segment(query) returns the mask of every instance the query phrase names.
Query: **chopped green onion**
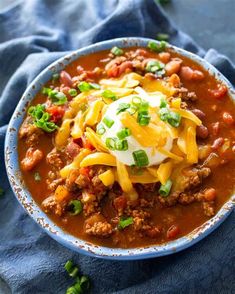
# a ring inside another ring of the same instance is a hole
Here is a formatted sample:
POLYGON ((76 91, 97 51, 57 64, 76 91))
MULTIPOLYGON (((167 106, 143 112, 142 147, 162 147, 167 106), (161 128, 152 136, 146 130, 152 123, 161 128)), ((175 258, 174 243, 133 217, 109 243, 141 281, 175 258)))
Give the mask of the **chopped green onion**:
POLYGON ((137 107, 139 107, 141 105, 142 99, 140 97, 136 96, 135 95, 132 99, 132 104, 137 107))
POLYGON ((70 214, 73 215, 77 215, 81 213, 83 209, 82 204, 80 200, 71 200, 69 203, 69 208, 70 206, 71 210, 70 214))
POLYGON ((114 138, 106 138, 105 143, 107 147, 111 150, 115 150, 116 149, 115 142, 116 144, 116 139, 114 138))
POLYGON ((147 155, 145 151, 143 150, 137 150, 132 153, 136 166, 139 167, 147 166, 149 164, 149 160, 147 155))
POLYGON ((54 104, 59 105, 63 105, 67 102, 67 98, 65 94, 63 92, 59 92, 50 88, 43 87, 42 92, 43 94, 48 96, 54 104))
POLYGON ((121 130, 117 132, 117 136, 119 139, 123 139, 129 136, 130 136, 131 132, 130 129, 126 128, 125 128, 121 129, 121 130))
POLYGON ((160 70, 164 69, 165 65, 161 62, 156 60, 150 60, 147 64, 145 69, 147 72, 156 73, 158 71, 162 71, 160 70))
POLYGON ((104 90, 101 94, 103 98, 110 99, 114 101, 118 99, 117 98, 115 94, 116 93, 114 93, 110 90, 104 90))
POLYGON ((124 51, 116 46, 111 49, 111 53, 117 56, 123 55, 124 51))
POLYGON ((149 41, 147 47, 151 50, 155 52, 159 53, 165 50, 166 48, 166 42, 164 41, 162 41, 159 43, 153 41, 149 41))
POLYGON ((151 118, 149 114, 145 112, 143 113, 139 112, 138 114, 137 121, 139 124, 139 125, 144 126, 148 125, 150 121, 151 118))
POLYGON ((0 197, 4 195, 5 194, 4 190, 0 187, 0 197))
POLYGON ((88 291, 90 287, 90 282, 88 277, 86 276, 82 276, 80 279, 80 285, 83 291, 88 291))
POLYGON ((52 80, 54 81, 58 80, 60 76, 59 73, 56 73, 52 75, 52 80))
POLYGON ((67 272, 68 272, 69 276, 73 277, 74 278, 78 276, 78 267, 74 266, 73 262, 70 260, 69 260, 65 263, 64 267, 67 272))
POLYGON ((121 230, 122 230, 132 224, 134 223, 132 222, 134 222, 132 217, 121 217, 118 224, 118 229, 121 230))
POLYGON ((34 121, 34 123, 37 127, 42 129, 47 132, 51 132, 55 131, 58 127, 57 126, 54 122, 49 121, 50 117, 50 114, 45 111, 45 106, 41 104, 37 104, 39 105, 29 107, 28 112, 29 115, 33 117, 34 121))
POLYGON ((130 115, 133 115, 137 112, 138 108, 134 106, 130 107, 127 111, 130 115))
POLYGON ((169 116, 169 112, 170 112, 168 108, 166 107, 162 107, 164 108, 160 108, 159 112, 160 118, 162 121, 167 121, 169 116))
POLYGON ((104 125, 101 123, 99 123, 96 128, 96 132, 100 135, 103 135, 106 131, 104 125))
POLYGON ((181 115, 175 112, 173 112, 171 111, 168 118, 168 122, 171 126, 175 127, 179 127, 181 120, 181 115))
POLYGON ((121 140, 117 139, 116 141, 115 139, 115 149, 119 151, 124 151, 128 150, 128 144, 127 140, 121 140))
POLYGON ((138 112, 147 112, 149 108, 149 102, 145 101, 147 100, 142 100, 142 101, 138 109, 138 112))
POLYGON ((103 118, 103 123, 109 128, 111 128, 114 123, 114 122, 115 121, 110 118, 106 116, 106 117, 103 118))
POLYGON ((99 89, 101 88, 99 84, 95 83, 89 83, 92 89, 100 90, 99 89))
POLYGON ((166 108, 167 106, 167 101, 163 98, 161 98, 160 103, 160 108, 166 108))
POLYGON ((70 96, 74 97, 77 96, 77 90, 72 88, 68 91, 68 92, 70 96))
POLYGON ((39 181, 41 181, 41 177, 39 173, 40 172, 35 172, 34 175, 34 180, 38 182, 39 181))
POLYGON ((165 184, 160 186, 159 193, 161 196, 166 197, 169 195, 172 185, 172 182, 169 178, 165 184))
POLYGON ((164 33, 158 33, 156 37, 157 40, 160 41, 168 41, 169 39, 169 35, 164 33))
POLYGON ((118 106, 116 114, 118 114, 122 112, 123 112, 129 108, 130 108, 130 104, 128 103, 120 103, 118 106))

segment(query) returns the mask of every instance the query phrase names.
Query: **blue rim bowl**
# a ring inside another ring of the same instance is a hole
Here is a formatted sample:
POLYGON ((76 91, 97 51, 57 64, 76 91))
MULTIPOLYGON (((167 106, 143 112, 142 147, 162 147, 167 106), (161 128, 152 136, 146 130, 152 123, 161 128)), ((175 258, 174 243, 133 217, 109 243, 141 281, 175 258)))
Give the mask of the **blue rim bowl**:
MULTIPOLYGON (((146 47, 150 39, 134 37, 132 38, 120 38, 102 42, 80 49, 65 56, 56 61, 43 70, 33 81, 26 90, 21 99, 10 121, 7 132, 5 142, 5 163, 8 176, 12 189, 16 197, 22 206, 31 217, 54 239, 66 247, 83 254, 96 257, 109 259, 126 260, 145 259, 167 255, 178 252, 191 246, 205 237, 220 225, 228 216, 234 208, 235 200, 235 195, 231 196, 229 200, 225 203, 215 216, 185 236, 173 241, 158 245, 154 245, 138 248, 128 249, 110 248, 96 245, 75 237, 64 231, 53 222, 42 210, 32 197, 23 182, 19 166, 17 147, 18 141, 18 130, 24 118, 28 104, 30 103, 41 88, 47 81, 51 79, 53 73, 58 72, 65 68, 70 63, 82 56, 99 51, 109 49, 114 46, 125 47, 139 46, 146 47)), ((228 80, 210 64, 201 58, 191 53, 179 48, 169 45, 176 52, 197 62, 218 80, 222 82, 228 86, 230 96, 235 100, 235 92, 232 86, 228 80)))

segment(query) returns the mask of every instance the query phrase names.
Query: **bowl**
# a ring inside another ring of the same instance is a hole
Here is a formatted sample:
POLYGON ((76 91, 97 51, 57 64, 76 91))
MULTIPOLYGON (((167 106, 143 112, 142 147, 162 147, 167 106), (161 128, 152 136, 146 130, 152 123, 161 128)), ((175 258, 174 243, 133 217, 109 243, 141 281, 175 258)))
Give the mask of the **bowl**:
MULTIPOLYGON (((141 46, 146 47, 150 39, 142 38, 120 38, 98 43, 75 51, 56 61, 43 70, 33 81, 26 90, 21 99, 10 121, 7 132, 5 142, 5 163, 8 176, 12 189, 19 202, 26 211, 39 226, 45 230, 48 235, 66 247, 83 254, 101 258, 120 260, 128 260, 152 258, 167 255, 178 252, 191 246, 208 235, 220 225, 228 216, 232 212, 235 202, 235 194, 222 206, 215 216, 197 228, 187 235, 176 240, 159 245, 152 245, 141 248, 127 249, 111 248, 99 246, 77 238, 65 232, 59 227, 47 216, 33 199, 23 182, 19 165, 17 148, 18 142, 18 130, 23 120, 28 106, 36 94, 47 81, 51 79, 52 74, 62 70, 69 64, 81 56, 103 50, 110 49, 114 46, 122 47, 141 46)), ((206 61, 195 55, 182 49, 169 45, 169 48, 173 49, 178 53, 191 59, 198 63, 217 79, 227 85, 231 97, 235 100, 235 92, 231 84, 222 74, 206 61)))

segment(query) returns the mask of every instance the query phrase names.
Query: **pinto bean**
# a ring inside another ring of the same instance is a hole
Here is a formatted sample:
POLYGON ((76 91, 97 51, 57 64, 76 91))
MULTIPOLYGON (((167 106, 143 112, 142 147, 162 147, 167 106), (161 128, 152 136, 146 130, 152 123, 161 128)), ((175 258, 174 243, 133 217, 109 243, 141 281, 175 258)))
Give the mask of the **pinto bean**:
POLYGON ((197 125, 196 133, 198 138, 205 139, 208 137, 209 133, 208 128, 206 126, 202 125, 198 126, 197 125))
POLYGON ((204 198, 205 200, 211 202, 209 201, 214 201, 216 197, 216 193, 217 194, 215 189, 213 188, 209 188, 205 190, 203 194, 204 194, 204 198))
POLYGON ((169 52, 162 52, 158 54, 160 61, 161 61, 166 64, 167 63, 170 61, 171 56, 169 52))
POLYGON ((214 122, 216 123, 212 123, 211 126, 211 131, 214 136, 217 136, 219 132, 220 128, 220 123, 218 122, 214 122))
POLYGON ((147 51, 143 49, 137 49, 136 52, 137 55, 146 56, 147 55, 147 51))
POLYGON ((170 76, 175 73, 178 73, 180 70, 180 68, 182 61, 181 59, 175 58, 176 59, 172 59, 171 61, 166 64, 165 69, 166 72, 168 76, 170 76))
POLYGON ((202 120, 202 119, 206 118, 204 117, 206 116, 204 112, 199 109, 192 109, 191 112, 193 112, 198 118, 202 120))
POLYGON ((69 73, 65 71, 61 71, 60 76, 60 83, 63 84, 68 87, 72 87, 73 84, 72 79, 69 73))
POLYGON ((179 234, 180 230, 178 226, 176 225, 172 225, 167 231, 167 238, 169 239, 173 239, 179 234))
POLYGON ((224 122, 228 125, 233 125, 234 123, 234 119, 232 115, 228 112, 224 112, 222 116, 224 122))
POLYGON ((31 170, 42 160, 43 156, 43 152, 41 150, 30 147, 27 151, 25 157, 21 162, 21 166, 24 171, 29 171, 31 170))
POLYGON ((224 138, 220 137, 216 139, 215 139, 211 147, 213 150, 217 150, 222 146, 224 142, 224 138))
POLYGON ((203 80, 205 76, 204 77, 204 73, 199 70, 194 70, 193 75, 193 80, 195 81, 199 81, 203 80))
POLYGON ((217 85, 216 89, 208 89, 208 91, 211 97, 219 100, 223 98, 227 93, 228 90, 226 86, 222 84, 217 84, 217 85))

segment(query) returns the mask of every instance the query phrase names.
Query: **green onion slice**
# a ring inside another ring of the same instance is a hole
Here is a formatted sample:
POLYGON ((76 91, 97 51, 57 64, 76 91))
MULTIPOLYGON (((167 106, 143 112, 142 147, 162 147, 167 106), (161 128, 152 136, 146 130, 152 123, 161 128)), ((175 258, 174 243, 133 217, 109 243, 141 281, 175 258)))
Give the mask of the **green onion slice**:
POLYGON ((69 260, 65 263, 64 267, 67 272, 68 272, 69 276, 73 277, 74 278, 78 276, 78 267, 74 266, 73 262, 70 260, 69 260))
POLYGON ((160 101, 160 108, 166 108, 167 106, 167 101, 163 98, 161 98, 160 101))
POLYGON ((81 213, 83 209, 82 204, 80 200, 71 200, 69 203, 70 210, 71 210, 70 214, 73 215, 77 215, 81 213))
POLYGON ((117 139, 116 141, 115 139, 115 149, 119 151, 124 151, 128 150, 128 144, 127 140, 121 140, 117 139))
POLYGON ((135 163, 136 166, 139 167, 147 166, 149 164, 149 160, 147 155, 145 151, 143 150, 137 150, 132 153, 135 163))
POLYGON ((106 117, 103 118, 103 123, 109 128, 111 128, 114 123, 114 122, 115 121, 110 118, 106 116, 106 117))
POLYGON ((42 92, 43 94, 48 96, 55 105, 63 105, 67 102, 67 98, 65 94, 63 92, 59 92, 50 88, 43 87, 42 92))
POLYGON ((138 114, 137 121, 139 124, 139 125, 144 126, 148 125, 150 121, 151 117, 150 116, 147 112, 142 112, 144 113, 139 112, 138 114))
POLYGON ((132 104, 137 107, 139 107, 141 105, 142 101, 142 99, 140 97, 136 96, 135 95, 132 99, 132 104))
POLYGON ((123 139, 131 135, 131 133, 130 129, 126 128, 125 128, 121 129, 121 130, 117 132, 117 136, 119 139, 123 139))
POLYGON ((121 230, 122 230, 132 224, 134 223, 132 222, 134 222, 132 217, 121 217, 118 224, 118 229, 121 230))
POLYGON ((145 69, 147 72, 156 73, 156 72, 161 70, 164 69, 165 65, 161 62, 156 60, 150 60, 147 64, 145 69))
POLYGON ((111 49, 111 53, 117 56, 123 55, 124 51, 116 46, 111 49))
POLYGON ((106 130, 103 124, 101 123, 99 123, 96 128, 96 132, 100 135, 103 135, 106 131, 106 130))
POLYGON ((116 93, 114 93, 110 90, 104 90, 101 94, 103 98, 110 99, 114 101, 118 99, 117 98, 115 94, 116 93))
POLYGON ((125 111, 130 108, 130 104, 128 103, 120 103, 117 108, 117 110, 116 114, 118 114, 125 111))
POLYGON ((68 92, 70 96, 74 97, 77 96, 77 90, 72 88, 68 91, 68 92))
POLYGON ((163 122, 164 121, 168 122, 171 126, 175 127, 179 127, 179 126, 181 122, 181 115, 175 112, 171 111, 166 107, 162 107, 164 108, 160 108, 159 112, 160 118, 163 122))
POLYGON ((169 178, 165 184, 160 186, 159 193, 162 197, 167 197, 169 194, 172 186, 172 182, 169 178))
POLYGON ((116 138, 106 138, 105 143, 107 147, 111 150, 115 150, 116 148, 116 144, 115 146, 116 140, 116 138))
POLYGON ((165 51, 166 47, 166 42, 164 41, 162 41, 159 43, 153 41, 149 41, 147 47, 151 50, 155 52, 159 53, 163 51, 165 51))

